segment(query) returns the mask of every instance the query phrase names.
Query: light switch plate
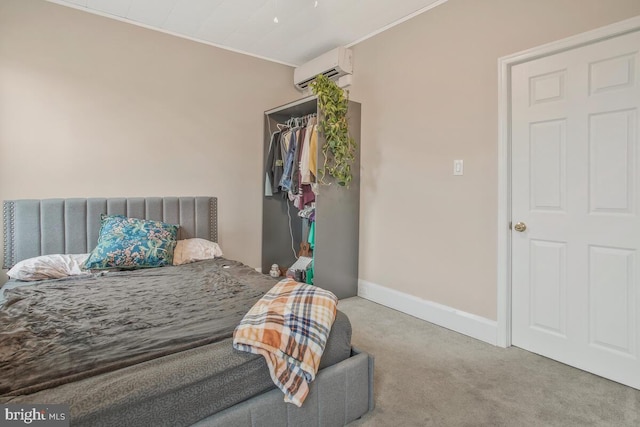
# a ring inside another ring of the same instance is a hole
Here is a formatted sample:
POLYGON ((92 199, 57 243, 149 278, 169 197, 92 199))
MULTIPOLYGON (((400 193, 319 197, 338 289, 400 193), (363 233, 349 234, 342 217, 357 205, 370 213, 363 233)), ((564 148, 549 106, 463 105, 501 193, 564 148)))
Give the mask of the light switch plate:
POLYGON ((464 169, 463 160, 454 160, 453 165, 453 175, 459 176, 463 175, 464 169))

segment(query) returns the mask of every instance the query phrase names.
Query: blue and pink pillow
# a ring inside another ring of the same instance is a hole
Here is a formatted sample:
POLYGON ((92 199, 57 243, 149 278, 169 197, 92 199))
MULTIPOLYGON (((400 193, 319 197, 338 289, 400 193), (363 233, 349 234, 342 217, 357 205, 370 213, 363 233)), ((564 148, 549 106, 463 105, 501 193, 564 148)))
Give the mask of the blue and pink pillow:
POLYGON ((91 253, 84 265, 84 269, 110 269, 114 268, 127 269, 158 267, 172 265, 174 252, 177 240, 179 226, 158 221, 145 220, 127 217, 122 215, 107 215, 101 214, 101 227, 97 246, 91 253))

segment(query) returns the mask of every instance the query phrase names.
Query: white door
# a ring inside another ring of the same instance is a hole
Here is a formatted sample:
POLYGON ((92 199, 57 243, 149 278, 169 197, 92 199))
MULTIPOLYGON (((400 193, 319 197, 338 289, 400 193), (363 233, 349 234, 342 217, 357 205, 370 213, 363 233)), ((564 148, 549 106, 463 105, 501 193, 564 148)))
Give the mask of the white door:
POLYGON ((636 388, 640 388, 640 151, 638 144, 640 97, 640 31, 628 34, 520 64, 512 67, 511 93, 512 165, 512 222, 520 231, 512 230, 512 344, 636 388))

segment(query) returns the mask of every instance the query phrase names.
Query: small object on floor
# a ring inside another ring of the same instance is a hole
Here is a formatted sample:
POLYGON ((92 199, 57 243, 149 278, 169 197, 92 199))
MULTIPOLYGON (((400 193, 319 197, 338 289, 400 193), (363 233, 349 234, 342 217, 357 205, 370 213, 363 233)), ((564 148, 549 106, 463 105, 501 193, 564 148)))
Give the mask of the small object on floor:
POLYGON ((289 268, 286 274, 286 277, 291 278, 298 282, 305 282, 305 274, 307 269, 312 262, 312 258, 308 257, 300 256, 296 262, 289 268))
POLYGON ((281 271, 278 265, 279 264, 272 264, 270 272, 269 271, 270 276, 276 278, 281 276, 281 271))
POLYGON ((306 269, 312 261, 312 257, 308 257, 300 256, 298 259, 289 269, 293 271, 294 270, 306 270, 306 269))

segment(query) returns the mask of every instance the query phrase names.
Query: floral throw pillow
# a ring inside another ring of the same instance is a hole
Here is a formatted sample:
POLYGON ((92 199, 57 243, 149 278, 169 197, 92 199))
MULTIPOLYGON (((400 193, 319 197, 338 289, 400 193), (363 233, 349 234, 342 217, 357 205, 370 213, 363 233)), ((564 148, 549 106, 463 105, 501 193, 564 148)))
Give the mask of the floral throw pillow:
POLYGON ((97 246, 91 253, 84 265, 84 269, 99 269, 122 268, 127 269, 157 267, 172 265, 174 250, 177 238, 178 226, 161 222, 126 217, 122 215, 107 215, 101 214, 101 227, 97 246))

